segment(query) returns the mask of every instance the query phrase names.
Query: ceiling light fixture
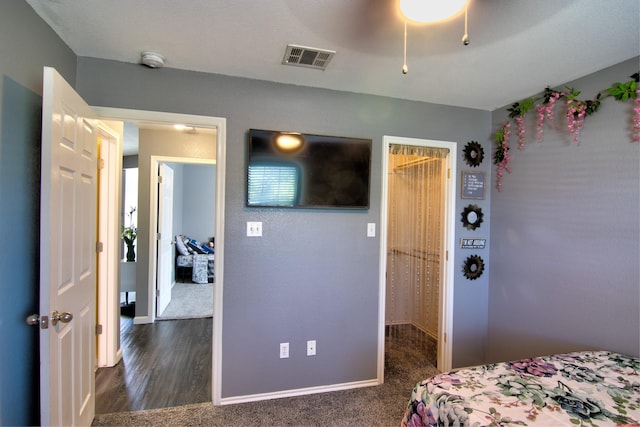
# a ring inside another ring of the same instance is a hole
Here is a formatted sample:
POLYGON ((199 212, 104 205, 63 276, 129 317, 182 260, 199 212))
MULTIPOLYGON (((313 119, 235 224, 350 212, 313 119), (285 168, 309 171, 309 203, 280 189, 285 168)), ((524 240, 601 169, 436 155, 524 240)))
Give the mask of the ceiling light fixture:
POLYGON ((154 52, 146 51, 141 53, 141 64, 145 65, 151 68, 163 68, 165 59, 161 54, 154 52))
POLYGON ((417 23, 438 23, 453 17, 459 13, 464 9, 464 33, 462 37, 462 44, 466 46, 469 45, 468 26, 467 16, 469 0, 398 0, 400 13, 404 18, 404 46, 402 74, 408 74, 408 68, 406 59, 407 45, 407 24, 409 21, 417 23))
POLYGON ((430 23, 442 21, 453 16, 461 11, 469 0, 400 0, 399 3, 401 12, 405 18, 411 21, 421 23, 430 23))

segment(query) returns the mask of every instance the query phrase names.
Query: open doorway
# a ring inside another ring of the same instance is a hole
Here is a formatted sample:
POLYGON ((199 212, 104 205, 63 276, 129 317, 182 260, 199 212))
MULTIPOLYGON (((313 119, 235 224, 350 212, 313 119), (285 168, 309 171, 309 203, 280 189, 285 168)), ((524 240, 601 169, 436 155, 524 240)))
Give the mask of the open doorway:
MULTIPOLYGON (((121 238, 120 275, 119 293, 120 311, 121 315, 133 318, 135 315, 135 305, 136 297, 135 280, 136 266, 135 261, 136 257, 135 238, 131 239, 137 234, 138 178, 137 156, 129 155, 123 157, 122 182, 122 212, 120 213, 121 225, 121 236, 126 236, 127 240, 121 238)), ((127 138, 131 127, 129 123, 125 123, 124 130, 124 138, 127 138)))
MULTIPOLYGON (((96 376, 96 413, 149 409, 211 401, 212 361, 212 347, 213 283, 199 284, 199 295, 184 295, 182 291, 187 284, 176 284, 176 258, 174 230, 191 234, 189 225, 212 240, 215 233, 215 185, 216 179, 215 130, 203 129, 191 129, 188 135, 170 128, 166 129, 158 124, 138 123, 138 214, 136 223, 140 232, 136 241, 136 258, 131 261, 125 260, 121 266, 135 266, 135 277, 140 277, 139 265, 146 265, 150 272, 148 281, 157 292, 144 293, 152 286, 141 286, 137 280, 134 286, 137 301, 147 297, 158 309, 150 314, 157 320, 173 320, 169 322, 136 323, 139 314, 136 308, 136 318, 121 316, 120 336, 122 360, 116 367, 99 369, 96 376), (169 152, 177 143, 183 151, 193 152, 200 149, 200 157, 196 158, 157 155, 169 152), (207 315, 194 316, 184 305, 195 300, 202 309, 208 309, 207 315), (188 343, 197 336, 198 346, 188 343), (150 165, 146 172, 139 173, 146 165, 150 165), (147 253, 155 255, 144 259, 147 253)), ((131 219, 125 218, 123 225, 130 226, 131 219)), ((123 209, 127 218, 129 209, 123 209)))
POLYGON ((392 336, 410 344, 417 351, 416 358, 443 371, 450 367, 451 353, 451 300, 453 277, 455 177, 455 163, 456 143, 451 142, 392 137, 384 137, 383 184, 383 199, 381 229, 381 268, 385 269, 381 277, 381 298, 384 302, 384 323, 381 327, 385 339, 392 336))
POLYGON ((158 320, 169 320, 213 317, 213 291, 215 283, 215 217, 211 215, 215 210, 215 192, 216 170, 214 159, 210 159, 212 163, 195 163, 189 158, 175 158, 170 161, 160 161, 156 172, 161 179, 158 185, 158 203, 156 212, 159 236, 156 249, 157 255, 157 278, 156 311, 158 320))
MULTIPOLYGON (((190 162, 215 164, 215 180, 205 185, 213 190, 207 197, 215 198, 215 207, 210 213, 215 230, 211 237, 215 236, 216 250, 215 274, 217 285, 214 294, 219 293, 218 297, 213 299, 214 312, 222 313, 222 305, 224 230, 224 171, 226 124, 225 119, 220 118, 145 111, 104 108, 96 107, 96 112, 102 117, 125 122, 130 121, 147 126, 163 127, 177 123, 188 124, 193 128, 201 127, 215 130, 213 153, 214 160, 208 159, 203 160, 201 152, 190 153, 190 162)), ((136 248, 136 264, 145 263, 136 267, 135 278, 135 290, 136 310, 135 317, 130 325, 139 325, 154 324, 156 319, 155 303, 156 269, 157 262, 154 243, 156 233, 149 233, 155 226, 152 211, 151 191, 148 182, 144 194, 140 196, 137 213, 140 227, 148 229, 143 235, 139 233, 136 248)), ((211 357, 198 363, 209 365, 211 373, 208 377, 207 387, 210 391, 209 395, 214 404, 220 401, 220 388, 221 316, 215 316, 211 319, 203 319, 211 325, 207 328, 210 339, 199 341, 208 343, 211 357)), ((120 330, 119 307, 109 312, 107 321, 115 326, 113 330, 119 335, 120 330)), ((149 151, 145 160, 140 163, 139 174, 149 176, 149 151)), ((122 359, 122 350, 118 339, 108 350, 118 355, 116 361, 122 359)), ((173 144, 174 151, 166 153, 172 158, 179 157, 180 144, 173 144)), ((115 295, 119 294, 119 288, 108 284, 109 291, 115 295)), ((97 305, 101 306, 103 302, 99 300, 97 305)), ((200 332, 204 328, 194 328, 200 332)))

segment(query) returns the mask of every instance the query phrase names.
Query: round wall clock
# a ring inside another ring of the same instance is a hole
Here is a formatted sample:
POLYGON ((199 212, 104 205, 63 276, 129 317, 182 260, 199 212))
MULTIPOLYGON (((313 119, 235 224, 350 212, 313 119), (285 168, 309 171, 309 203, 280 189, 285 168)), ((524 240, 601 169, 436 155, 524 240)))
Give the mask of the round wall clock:
POLYGON ((463 265, 463 272, 465 277, 470 280, 474 280, 478 278, 482 275, 484 268, 484 261, 479 255, 473 255, 468 257, 465 261, 463 265))
POLYGON ((470 230, 474 230, 480 227, 480 225, 483 221, 483 213, 481 208, 474 204, 466 206, 461 214, 462 217, 461 220, 465 228, 470 230))
POLYGON ((484 157, 484 151, 481 145, 476 141, 469 141, 463 150, 465 162, 471 167, 475 167, 479 166, 482 162, 484 157))

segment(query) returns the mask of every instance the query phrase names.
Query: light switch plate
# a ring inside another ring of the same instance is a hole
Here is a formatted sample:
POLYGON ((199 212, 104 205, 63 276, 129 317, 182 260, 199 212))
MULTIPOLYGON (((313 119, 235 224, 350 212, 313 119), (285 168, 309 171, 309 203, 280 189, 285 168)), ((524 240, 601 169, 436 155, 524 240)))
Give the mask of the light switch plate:
POLYGON ((262 222, 247 222, 247 236, 250 237, 261 237, 262 235, 262 222))
POLYGON ((367 237, 375 237, 376 235, 376 223, 368 223, 367 226, 367 237))
POLYGON ((287 342, 283 343, 280 343, 280 358, 289 358, 289 343, 287 342))

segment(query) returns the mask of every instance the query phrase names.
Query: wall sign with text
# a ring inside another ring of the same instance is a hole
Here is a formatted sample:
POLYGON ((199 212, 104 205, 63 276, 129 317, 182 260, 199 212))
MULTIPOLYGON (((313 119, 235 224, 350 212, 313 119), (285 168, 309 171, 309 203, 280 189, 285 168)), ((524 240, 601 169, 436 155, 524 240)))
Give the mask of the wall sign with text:
POLYGON ((486 239, 484 238, 461 238, 460 241, 460 248, 463 249, 484 249, 486 245, 486 239))
POLYGON ((462 171, 462 192, 461 197, 468 199, 485 199, 485 172, 480 172, 462 171))

